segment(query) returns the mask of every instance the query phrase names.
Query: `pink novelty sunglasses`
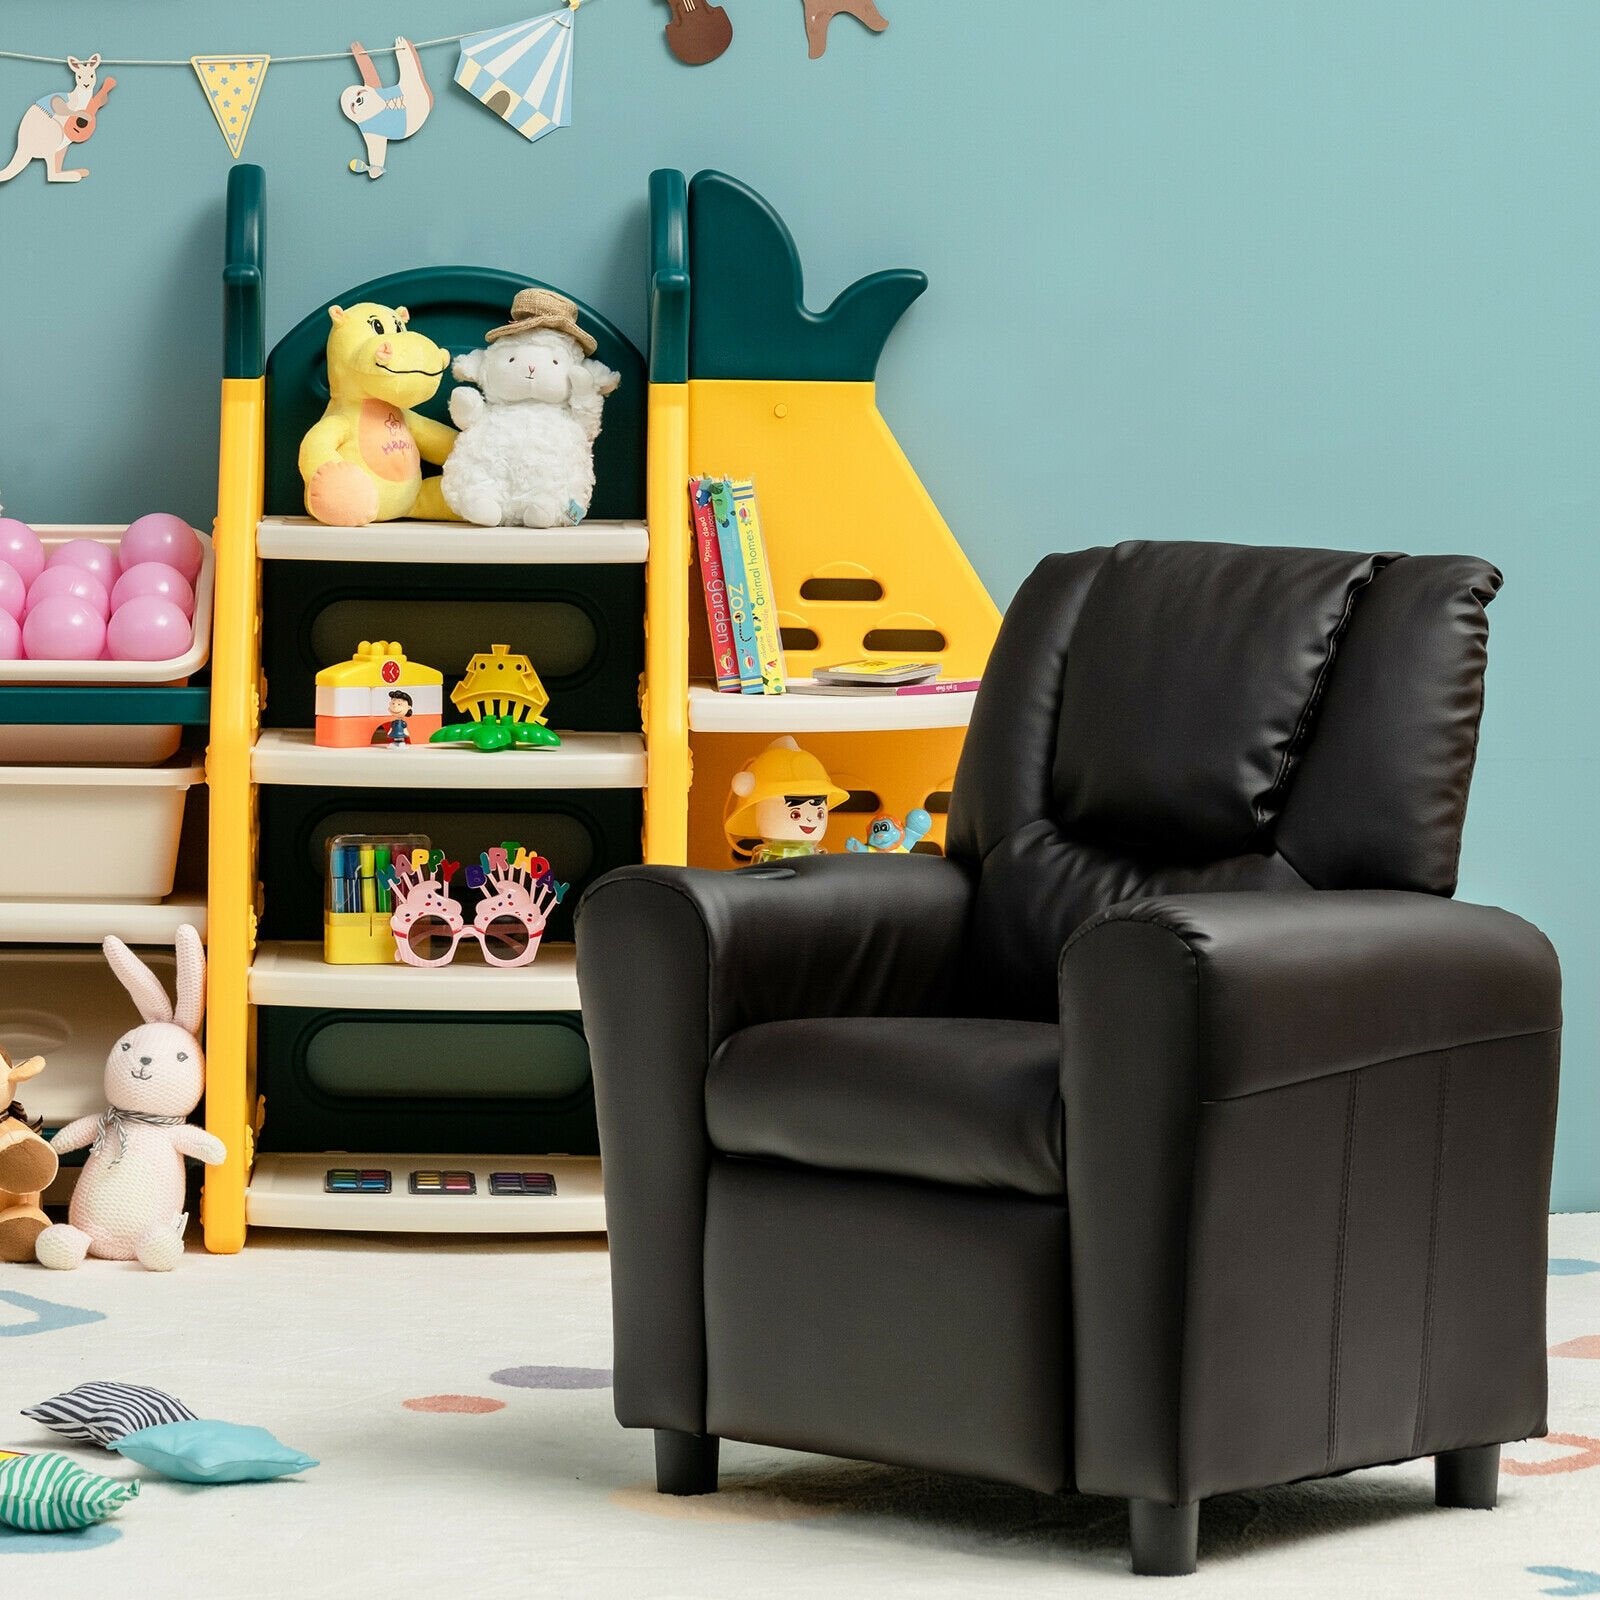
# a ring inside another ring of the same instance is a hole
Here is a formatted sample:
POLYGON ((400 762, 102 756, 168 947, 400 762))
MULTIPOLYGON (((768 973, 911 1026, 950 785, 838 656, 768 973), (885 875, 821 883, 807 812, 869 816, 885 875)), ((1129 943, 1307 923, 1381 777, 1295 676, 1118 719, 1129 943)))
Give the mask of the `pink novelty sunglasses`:
POLYGON ((533 961, 558 895, 546 882, 536 882, 526 869, 506 867, 485 872, 477 885, 483 894, 470 925, 465 923, 461 909, 437 874, 396 875, 391 886, 396 903, 390 923, 395 939, 397 962, 420 967, 447 966, 464 938, 477 939, 487 964, 513 968, 533 961))

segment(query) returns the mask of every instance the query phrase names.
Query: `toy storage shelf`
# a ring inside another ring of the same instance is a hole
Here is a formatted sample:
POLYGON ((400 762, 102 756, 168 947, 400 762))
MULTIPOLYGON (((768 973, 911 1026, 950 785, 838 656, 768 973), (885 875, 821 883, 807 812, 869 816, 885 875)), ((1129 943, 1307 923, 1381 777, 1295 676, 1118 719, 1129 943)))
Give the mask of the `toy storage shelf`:
POLYGON ((331 965, 323 961, 323 945, 317 941, 265 941, 258 947, 250 970, 249 997, 252 1005, 394 1011, 575 1011, 579 1009, 575 948, 569 944, 543 944, 534 962, 523 968, 495 969, 464 954, 442 969, 425 971, 404 965, 331 965))
POLYGON ((520 1233, 603 1232, 605 1221, 600 1158, 540 1155, 459 1156, 333 1152, 258 1154, 246 1193, 246 1223, 251 1226, 405 1232, 520 1233), (392 1175, 391 1194, 328 1194, 324 1186, 329 1168, 387 1169, 392 1175), (470 1170, 477 1179, 477 1193, 470 1195, 414 1195, 408 1192, 411 1171, 470 1170), (552 1196, 491 1196, 488 1177, 495 1171, 540 1171, 554 1176, 557 1192, 552 1196))
POLYGON ((644 743, 641 734, 564 732, 560 748, 483 753, 469 747, 415 746, 381 750, 318 747, 310 729, 263 729, 253 751, 252 776, 257 784, 305 785, 334 787, 502 790, 512 791, 643 787, 646 771, 644 743))
POLYGON ((173 945, 177 926, 186 923, 195 926, 204 939, 207 925, 207 904, 203 897, 174 896, 157 904, 57 901, 40 902, 0 901, 0 943, 82 944, 99 945, 105 936, 112 933, 131 945, 173 945))
POLYGON ((965 728, 970 721, 976 691, 920 695, 822 695, 806 693, 765 696, 725 693, 705 685, 690 686, 688 727, 695 732, 751 733, 868 732, 965 728))
POLYGON ((306 517, 265 518, 258 524, 257 549, 262 560, 327 561, 357 561, 387 564, 438 563, 489 565, 558 564, 643 564, 648 557, 649 537, 643 521, 594 520, 578 526, 546 529, 488 528, 454 522, 393 521, 362 527, 327 526, 306 517))

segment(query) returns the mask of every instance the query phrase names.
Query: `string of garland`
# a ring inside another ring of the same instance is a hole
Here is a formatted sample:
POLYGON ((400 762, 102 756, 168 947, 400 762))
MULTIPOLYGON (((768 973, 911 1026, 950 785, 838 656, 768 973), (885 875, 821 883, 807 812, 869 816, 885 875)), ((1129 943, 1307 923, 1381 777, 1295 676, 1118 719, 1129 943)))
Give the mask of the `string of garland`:
MULTIPOLYGON (((100 63, 104 67, 191 67, 191 58, 103 58, 100 63)), ((272 55, 272 65, 306 63, 348 59, 351 53, 348 47, 328 52, 288 55, 272 55)), ((0 59, 4 59, 51 65, 61 65, 66 58, 0 49, 0 59)), ((475 29, 466 32, 414 42, 417 49, 424 49, 450 44, 457 44, 483 30, 475 29)), ((395 49, 391 46, 369 50, 370 55, 395 55, 395 49)), ((565 0, 569 8, 575 11, 582 3, 592 3, 592 0, 565 0)))

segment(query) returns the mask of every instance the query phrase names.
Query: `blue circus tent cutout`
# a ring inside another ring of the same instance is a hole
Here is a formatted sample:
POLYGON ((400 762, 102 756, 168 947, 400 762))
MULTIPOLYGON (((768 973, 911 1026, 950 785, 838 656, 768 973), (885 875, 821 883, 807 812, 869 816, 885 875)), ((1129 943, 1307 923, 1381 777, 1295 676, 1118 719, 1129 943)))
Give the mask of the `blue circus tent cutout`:
POLYGON ((566 8, 510 26, 470 36, 462 40, 454 81, 530 141, 570 123, 574 10, 566 8))

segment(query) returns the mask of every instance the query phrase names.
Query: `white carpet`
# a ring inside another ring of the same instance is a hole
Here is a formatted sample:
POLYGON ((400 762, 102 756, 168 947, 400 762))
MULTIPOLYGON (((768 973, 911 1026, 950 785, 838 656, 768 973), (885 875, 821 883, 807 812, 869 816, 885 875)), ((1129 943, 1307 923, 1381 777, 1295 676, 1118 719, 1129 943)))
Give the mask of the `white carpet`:
MULTIPOLYGON (((1117 1503, 1040 1496, 930 1475, 725 1444, 721 1493, 701 1500, 668 1500, 652 1493, 649 1435, 623 1432, 611 1417, 609 1303, 604 1246, 257 1233, 242 1256, 213 1259, 194 1249, 172 1276, 96 1261, 72 1275, 0 1266, 0 1445, 31 1452, 60 1443, 17 1410, 87 1379, 116 1378, 167 1389, 200 1414, 262 1425, 323 1463, 298 1480, 201 1489, 163 1481, 93 1448, 65 1446, 86 1467, 143 1480, 143 1492, 113 1522, 77 1535, 0 1535, 0 1596, 7 1600, 256 1600, 543 1597, 553 1600, 746 1600, 1123 1595, 1149 1591, 1126 1571, 1124 1512, 1117 1503)), ((1208 1503, 1202 1510, 1200 1573, 1169 1592, 1205 1598, 1600 1595, 1600 1215, 1551 1219, 1551 1441, 1508 1448, 1498 1512, 1436 1511, 1426 1462, 1208 1503)))

